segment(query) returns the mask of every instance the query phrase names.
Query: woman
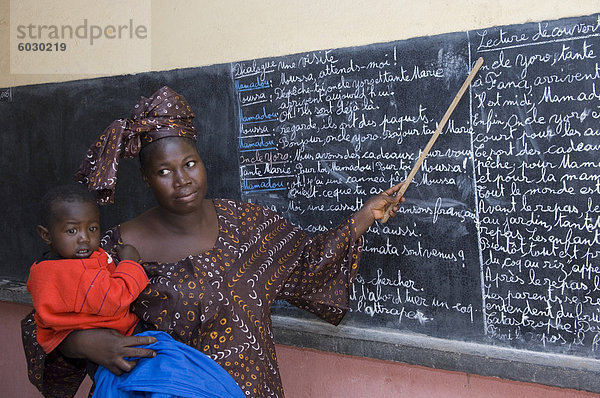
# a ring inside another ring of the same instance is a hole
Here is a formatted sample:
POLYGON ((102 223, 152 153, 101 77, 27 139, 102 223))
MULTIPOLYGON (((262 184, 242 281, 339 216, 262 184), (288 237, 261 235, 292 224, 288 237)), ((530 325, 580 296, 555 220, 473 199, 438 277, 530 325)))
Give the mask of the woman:
MULTIPOLYGON (((350 284, 357 271, 361 248, 360 237, 376 219, 381 219, 388 205, 397 201, 393 196, 400 184, 372 198, 356 213, 338 227, 311 239, 276 213, 257 205, 228 200, 205 198, 207 182, 206 172, 195 145, 195 130, 192 124, 193 115, 184 98, 167 87, 163 87, 147 99, 143 97, 136 106, 132 119, 115 121, 91 148, 78 174, 80 180, 99 193, 100 202, 111 202, 119 157, 139 154, 143 179, 155 196, 158 206, 108 231, 102 243, 103 248, 116 256, 115 246, 126 243, 136 246, 150 280, 149 287, 139 296, 132 308, 148 328, 164 331, 209 356, 231 374, 248 397, 283 397, 271 327, 270 306, 277 299, 284 299, 334 324, 339 323, 348 308, 350 284)), ((131 370, 136 364, 124 357, 150 357, 154 352, 135 346, 150 343, 150 339, 138 336, 124 337, 113 331, 104 329, 72 332, 62 343, 58 352, 42 358, 29 331, 33 322, 26 319, 24 323, 24 341, 29 360, 31 381, 50 396, 70 396, 56 392, 77 383, 82 374, 71 358, 84 358, 104 366, 116 374, 131 370)))

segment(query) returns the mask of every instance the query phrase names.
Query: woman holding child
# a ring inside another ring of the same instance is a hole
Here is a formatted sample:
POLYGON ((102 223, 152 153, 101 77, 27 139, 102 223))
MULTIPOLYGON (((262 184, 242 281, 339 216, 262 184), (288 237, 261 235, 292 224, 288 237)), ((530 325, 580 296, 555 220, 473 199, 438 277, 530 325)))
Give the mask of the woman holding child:
MULTIPOLYGON (((337 325, 348 309, 350 284, 358 269, 361 247, 361 236, 374 221, 381 218, 401 184, 369 199, 361 209, 336 228, 311 238, 276 213, 257 205, 230 200, 205 198, 208 177, 195 145, 196 132, 192 122, 194 116, 184 97, 164 86, 149 98, 142 98, 135 107, 132 118, 113 122, 90 149, 77 175, 92 190, 98 191, 100 202, 111 202, 119 158, 139 155, 143 179, 156 198, 157 206, 109 230, 102 240, 102 247, 118 260, 116 249, 121 244, 132 244, 139 252, 150 283, 133 304, 132 310, 148 329, 163 331, 212 358, 234 378, 247 397, 283 397, 272 332, 270 306, 276 299, 283 299, 337 325)), ((124 357, 152 357, 153 351, 136 346, 151 343, 150 337, 134 336, 127 337, 107 328, 71 332, 56 351, 44 356, 31 332, 35 327, 31 316, 22 323, 31 381, 47 396, 71 396, 85 374, 76 358, 84 358, 104 366, 116 374, 130 371, 136 364, 124 357)))

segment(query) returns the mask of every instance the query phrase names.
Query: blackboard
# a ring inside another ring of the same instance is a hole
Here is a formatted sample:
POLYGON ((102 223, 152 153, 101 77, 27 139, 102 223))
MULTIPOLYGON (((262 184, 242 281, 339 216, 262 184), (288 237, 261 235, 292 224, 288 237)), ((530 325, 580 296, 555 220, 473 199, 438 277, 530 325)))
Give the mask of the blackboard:
MULTIPOLYGON (((209 196, 237 198, 272 207, 311 234, 341 223, 371 195, 405 178, 478 56, 486 61, 411 185, 397 218, 385 224, 376 223, 366 234, 360 273, 351 290, 351 310, 338 330, 316 325, 310 316, 280 301, 272 311, 277 322, 285 324, 279 341, 353 354, 400 360, 444 368, 599 391, 600 330, 600 15, 499 27, 350 48, 326 50, 198 68, 9 89, 0 104, 3 131, 1 145, 3 225, 2 275, 22 280, 41 247, 33 232, 38 197, 52 184, 69 179, 90 141, 115 118, 124 117, 140 95, 148 95, 165 83, 186 96, 194 111, 200 134, 199 148, 209 171, 209 196), (432 349, 440 340, 456 347, 468 346, 477 355, 453 357, 443 350, 432 349), (557 365, 565 382, 538 370, 574 359, 575 365, 557 365), (414 347, 399 356, 391 352, 408 336, 413 336, 414 347), (529 368, 521 364, 541 354, 542 360, 529 368)), ((103 210, 106 227, 135 215, 153 203, 139 179, 135 160, 122 167, 116 200, 119 205, 103 210)))
MULTIPOLYGON (((3 239, 0 275, 8 279, 26 280, 30 264, 43 253, 45 247, 35 232, 35 227, 39 222, 39 199, 52 185, 71 182, 85 152, 95 139, 114 119, 130 117, 130 112, 141 96, 149 96, 164 84, 185 95, 196 116, 195 125, 199 132, 198 148, 207 167, 212 170, 207 195, 240 198, 239 185, 230 183, 239 179, 239 173, 235 164, 227 166, 232 161, 231 150, 236 146, 235 129, 233 92, 228 64, 208 67, 74 81, 64 83, 35 85, 12 88, 0 103, 0 119, 3 127, 0 136, 0 167, 6 171, 0 178, 3 191, 0 200, 2 219, 0 233, 3 239), (218 135, 218 145, 213 139, 218 135)), ((153 197, 140 179, 138 159, 123 159, 120 164, 115 200, 118 204, 101 207, 101 227, 106 228, 131 218, 154 205, 153 197)))
MULTIPOLYGON (((242 198, 272 205, 308 231, 318 231, 340 221, 350 211, 356 211, 366 196, 405 178, 476 59, 481 56, 486 60, 466 99, 461 102, 412 185, 397 221, 376 225, 367 233, 363 264, 352 295, 352 312, 346 322, 353 326, 375 325, 388 329, 406 329, 437 337, 481 342, 594 357, 600 356, 600 191, 600 66, 599 17, 592 17, 504 27, 288 57, 236 63, 232 69, 241 109, 240 136, 242 198), (271 163, 267 155, 280 157, 271 163)), ((282 304, 280 313, 293 310, 282 304)))

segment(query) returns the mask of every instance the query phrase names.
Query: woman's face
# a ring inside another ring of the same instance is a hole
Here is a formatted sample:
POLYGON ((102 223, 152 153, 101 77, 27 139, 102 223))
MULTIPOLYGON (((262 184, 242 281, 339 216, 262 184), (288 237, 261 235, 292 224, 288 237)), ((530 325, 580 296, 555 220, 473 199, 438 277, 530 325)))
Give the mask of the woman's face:
POLYGON ((175 137, 161 139, 147 147, 143 150, 151 150, 142 167, 142 174, 145 181, 152 190, 157 201, 160 206, 175 213, 186 213, 196 209, 199 209, 206 194, 206 188, 207 184, 206 171, 193 141, 185 138, 175 137))

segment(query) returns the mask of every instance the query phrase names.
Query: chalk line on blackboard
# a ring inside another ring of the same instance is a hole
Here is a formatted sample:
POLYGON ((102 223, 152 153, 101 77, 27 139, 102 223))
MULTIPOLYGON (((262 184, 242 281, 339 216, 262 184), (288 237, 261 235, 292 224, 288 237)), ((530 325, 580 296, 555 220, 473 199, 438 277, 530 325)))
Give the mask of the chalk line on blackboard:
POLYGON ((13 98, 12 93, 12 88, 2 88, 4 89, 0 89, 0 101, 5 102, 12 102, 13 98))
POLYGON ((551 40, 540 42, 530 43, 516 44, 516 45, 500 47, 484 49, 477 49, 477 52, 482 52, 499 51, 508 49, 512 49, 532 46, 539 45, 555 43, 570 41, 575 40, 579 40, 586 39, 594 37, 600 37, 600 34, 589 34, 591 35, 577 36, 571 37, 551 40))
POLYGON ((438 60, 437 58, 438 67, 444 70, 444 81, 447 89, 449 89, 455 82, 463 80, 465 75, 469 73, 470 69, 469 65, 465 62, 464 57, 451 51, 441 48, 438 52, 438 60))
MULTIPOLYGON (((472 180, 474 207, 474 218, 476 227, 480 225, 480 217, 478 205, 479 200, 478 196, 477 181, 477 177, 475 165, 474 127, 474 114, 473 109, 474 91, 474 87, 478 85, 475 81, 469 88, 469 128, 474 132, 470 134, 470 159, 472 166, 472 180)), ((479 261, 479 268, 480 286, 482 305, 481 310, 482 312, 483 334, 487 336, 488 332, 486 302, 484 278, 484 267, 483 252, 480 228, 476 228, 477 244, 478 251, 477 254, 479 261)), ((471 45, 467 45, 469 63, 472 64, 473 60, 471 45)), ((467 41, 472 42, 468 31, 466 31, 467 41)), ((487 65, 483 64, 481 70, 487 69, 487 65)), ((478 81, 483 82, 483 79, 480 74, 478 81)))

